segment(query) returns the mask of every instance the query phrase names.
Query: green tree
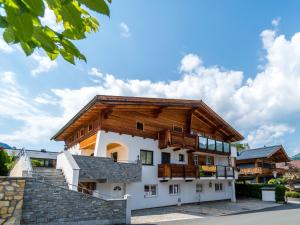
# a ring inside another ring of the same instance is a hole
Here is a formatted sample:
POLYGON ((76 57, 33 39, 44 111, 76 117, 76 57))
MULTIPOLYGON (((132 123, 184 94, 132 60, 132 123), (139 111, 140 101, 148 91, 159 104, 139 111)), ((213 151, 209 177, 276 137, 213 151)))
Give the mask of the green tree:
POLYGON ((7 176, 10 169, 13 161, 13 157, 9 156, 7 153, 4 149, 0 148, 0 176, 7 176))
POLYGON ((87 10, 91 10, 101 14, 109 16, 110 12, 108 5, 112 0, 0 0, 0 28, 4 28, 3 35, 3 39, 9 44, 20 44, 23 50, 27 56, 32 54, 36 48, 40 48, 44 50, 51 60, 55 60, 59 54, 67 61, 75 65, 75 58, 86 61, 85 57, 71 41, 85 39, 87 33, 89 33, 98 31, 99 23, 95 17, 91 16, 87 10), (63 23, 63 29, 61 32, 55 31, 46 25, 42 24, 40 19, 44 17, 45 7, 49 7, 49 9, 53 11, 56 17, 56 23, 63 23))
POLYGON ((243 150, 250 149, 250 147, 248 143, 242 143, 236 142, 238 143, 232 143, 231 145, 236 147, 236 148, 238 152, 243 150))

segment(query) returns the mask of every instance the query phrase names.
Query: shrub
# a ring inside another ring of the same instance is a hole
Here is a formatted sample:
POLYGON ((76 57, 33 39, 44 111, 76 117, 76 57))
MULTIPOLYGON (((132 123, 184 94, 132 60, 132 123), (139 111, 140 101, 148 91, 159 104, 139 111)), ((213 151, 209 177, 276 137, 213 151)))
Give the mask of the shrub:
POLYGON ((33 167, 41 167, 42 166, 42 162, 39 160, 35 159, 31 159, 31 163, 33 167))
POLYGON ((285 200, 285 192, 286 190, 285 186, 281 185, 277 185, 275 188, 275 198, 276 202, 284 202, 285 200))
POLYGON ((13 157, 9 156, 7 153, 4 149, 0 148, 0 176, 7 176, 10 169, 13 161, 13 157))
POLYGON ((296 198, 300 198, 300 192, 291 191, 287 191, 285 194, 286 197, 296 198))
POLYGON ((275 179, 273 178, 269 180, 268 183, 270 185, 279 185, 286 184, 286 179, 284 178, 277 178, 275 179))

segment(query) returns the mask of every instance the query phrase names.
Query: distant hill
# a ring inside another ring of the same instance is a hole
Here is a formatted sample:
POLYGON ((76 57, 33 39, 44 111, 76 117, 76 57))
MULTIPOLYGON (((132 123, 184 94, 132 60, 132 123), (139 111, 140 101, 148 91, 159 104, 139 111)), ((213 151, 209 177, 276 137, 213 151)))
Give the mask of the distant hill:
POLYGON ((12 149, 9 145, 4 143, 0 142, 0 148, 11 149, 12 149))
POLYGON ((300 160, 300 153, 292 157, 292 160, 300 160))

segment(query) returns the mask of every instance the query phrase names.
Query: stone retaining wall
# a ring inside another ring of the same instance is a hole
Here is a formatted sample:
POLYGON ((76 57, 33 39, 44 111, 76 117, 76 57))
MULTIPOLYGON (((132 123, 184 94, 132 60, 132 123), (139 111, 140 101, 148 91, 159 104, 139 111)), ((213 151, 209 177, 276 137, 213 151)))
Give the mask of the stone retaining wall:
POLYGON ((23 178, 1 177, 0 178, 0 224, 7 225, 19 225, 22 213, 23 198, 25 183, 25 179, 23 178))
POLYGON ((27 179, 24 194, 24 201, 21 224, 32 225, 42 224, 47 225, 57 224, 64 225, 77 225, 81 224, 88 225, 111 224, 126 224, 126 200, 117 200, 107 201, 81 193, 52 185, 48 183, 37 181, 33 179, 27 179))

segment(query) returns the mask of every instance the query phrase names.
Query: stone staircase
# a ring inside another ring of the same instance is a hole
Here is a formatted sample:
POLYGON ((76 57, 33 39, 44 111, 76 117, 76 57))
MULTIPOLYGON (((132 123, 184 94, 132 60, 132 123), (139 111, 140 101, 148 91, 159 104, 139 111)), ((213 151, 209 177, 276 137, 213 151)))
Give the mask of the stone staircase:
POLYGON ((56 186, 67 188, 68 186, 66 180, 62 171, 58 169, 49 167, 50 168, 42 167, 37 167, 33 169, 33 177, 37 177, 38 179, 38 180, 49 183, 56 186))

